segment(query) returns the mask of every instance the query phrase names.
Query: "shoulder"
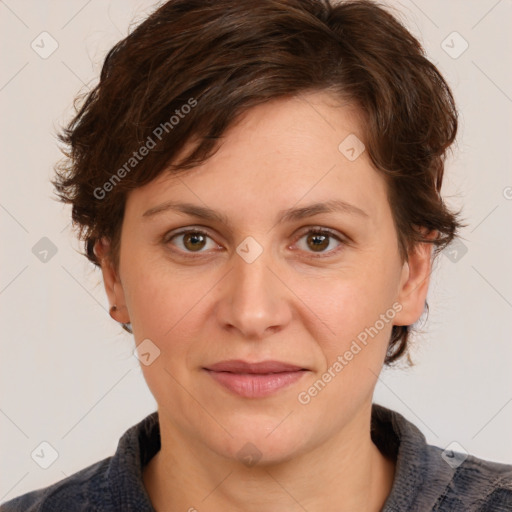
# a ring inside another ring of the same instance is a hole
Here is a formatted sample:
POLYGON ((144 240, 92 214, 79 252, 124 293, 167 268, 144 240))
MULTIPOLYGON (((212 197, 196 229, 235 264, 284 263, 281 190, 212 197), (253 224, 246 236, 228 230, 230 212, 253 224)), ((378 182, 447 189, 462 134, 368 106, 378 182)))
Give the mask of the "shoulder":
POLYGON ((158 414, 154 412, 127 430, 120 439, 115 454, 91 465, 50 486, 27 493, 0 505, 0 512, 77 512, 146 511, 153 510, 143 483, 142 471, 144 466, 160 448, 160 440, 158 414))
POLYGON ((463 452, 463 448, 459 444, 459 451, 449 449, 450 445, 445 449, 427 443, 424 434, 412 423, 399 413, 373 403, 372 416, 372 438, 383 454, 396 461, 395 479, 383 512, 397 512, 402 510, 415 511, 429 510, 433 512, 503 512, 512 510, 512 465, 485 460, 463 452))
POLYGON ((105 501, 109 495, 106 475, 112 456, 91 465, 50 486, 29 492, 0 505, 0 512, 44 512, 57 511, 76 512, 89 511, 93 512, 105 510, 105 501))
POLYGON ((499 463, 460 453, 451 453, 436 446, 428 445, 432 461, 440 460, 438 468, 444 463, 453 464, 453 473, 446 482, 445 490, 439 495, 434 511, 459 510, 479 512, 503 512, 512 510, 512 465, 499 463))

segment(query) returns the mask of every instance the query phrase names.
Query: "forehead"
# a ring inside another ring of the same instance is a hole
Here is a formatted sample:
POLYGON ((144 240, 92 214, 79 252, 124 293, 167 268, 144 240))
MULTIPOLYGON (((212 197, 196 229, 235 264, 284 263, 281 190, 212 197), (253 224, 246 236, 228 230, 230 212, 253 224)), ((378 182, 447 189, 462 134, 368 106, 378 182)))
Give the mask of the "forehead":
POLYGON ((127 200, 127 211, 137 210, 138 215, 166 200, 177 199, 209 206, 231 214, 254 214, 254 209, 279 210, 290 206, 339 199, 350 202, 374 216, 379 216, 387 206, 385 180, 372 165, 363 143, 364 137, 362 116, 353 105, 342 102, 332 95, 322 92, 275 100, 256 106, 245 113, 223 135, 217 152, 201 165, 177 176, 164 171, 152 182, 131 192, 127 200))

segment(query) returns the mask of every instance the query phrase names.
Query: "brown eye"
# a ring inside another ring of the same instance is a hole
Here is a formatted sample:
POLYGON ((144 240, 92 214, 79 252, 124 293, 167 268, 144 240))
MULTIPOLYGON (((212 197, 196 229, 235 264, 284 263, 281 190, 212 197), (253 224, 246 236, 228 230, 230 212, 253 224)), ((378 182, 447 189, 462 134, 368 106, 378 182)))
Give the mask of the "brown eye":
POLYGON ((202 249, 206 243, 206 237, 202 233, 190 232, 192 233, 187 233, 183 235, 183 244, 187 250, 194 251, 198 251, 202 249))
POLYGON ((187 230, 166 236, 164 240, 166 244, 170 244, 178 248, 181 253, 204 253, 209 249, 217 249, 219 247, 211 238, 207 233, 200 230, 195 229, 193 230, 187 230))
POLYGON ((314 229, 307 232, 300 238, 297 244, 300 249, 306 252, 310 252, 321 254, 325 253, 327 255, 336 252, 339 246, 343 245, 343 241, 334 233, 325 229, 314 229))
POLYGON ((307 244, 309 248, 316 252, 322 251, 326 249, 329 245, 329 235, 320 234, 316 233, 317 234, 309 234, 307 237, 307 244))

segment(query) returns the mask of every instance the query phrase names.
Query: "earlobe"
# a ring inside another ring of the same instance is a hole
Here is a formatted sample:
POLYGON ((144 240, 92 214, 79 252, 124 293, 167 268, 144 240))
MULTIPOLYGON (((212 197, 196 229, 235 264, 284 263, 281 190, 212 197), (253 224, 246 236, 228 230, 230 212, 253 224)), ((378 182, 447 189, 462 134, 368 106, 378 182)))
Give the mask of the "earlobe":
POLYGON ((424 311, 432 267, 432 251, 433 247, 431 243, 426 242, 417 244, 409 254, 408 261, 404 263, 398 298, 398 302, 402 305, 402 310, 396 315, 394 325, 411 325, 418 321, 424 311))
POLYGON ((123 288, 117 272, 112 263, 109 257, 110 243, 106 238, 101 238, 94 243, 94 253, 100 263, 105 289, 110 306, 109 312, 111 317, 120 323, 129 325, 130 321, 128 311, 126 305, 123 288))

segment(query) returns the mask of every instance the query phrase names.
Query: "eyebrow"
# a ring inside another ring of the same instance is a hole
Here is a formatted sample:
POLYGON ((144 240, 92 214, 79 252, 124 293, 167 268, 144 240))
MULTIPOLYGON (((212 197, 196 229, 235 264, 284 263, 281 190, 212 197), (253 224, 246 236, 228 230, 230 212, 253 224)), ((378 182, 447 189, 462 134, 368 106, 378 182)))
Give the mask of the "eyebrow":
MULTIPOLYGON (((369 218, 369 215, 361 209, 351 204, 341 200, 331 200, 324 202, 311 204, 303 207, 286 209, 279 212, 277 218, 277 224, 288 222, 297 221, 323 213, 335 213, 339 212, 364 218, 369 218)), ((167 211, 177 211, 195 217, 228 225, 230 224, 228 217, 224 214, 206 207, 188 203, 168 201, 145 211, 142 216, 146 219, 167 211)))

